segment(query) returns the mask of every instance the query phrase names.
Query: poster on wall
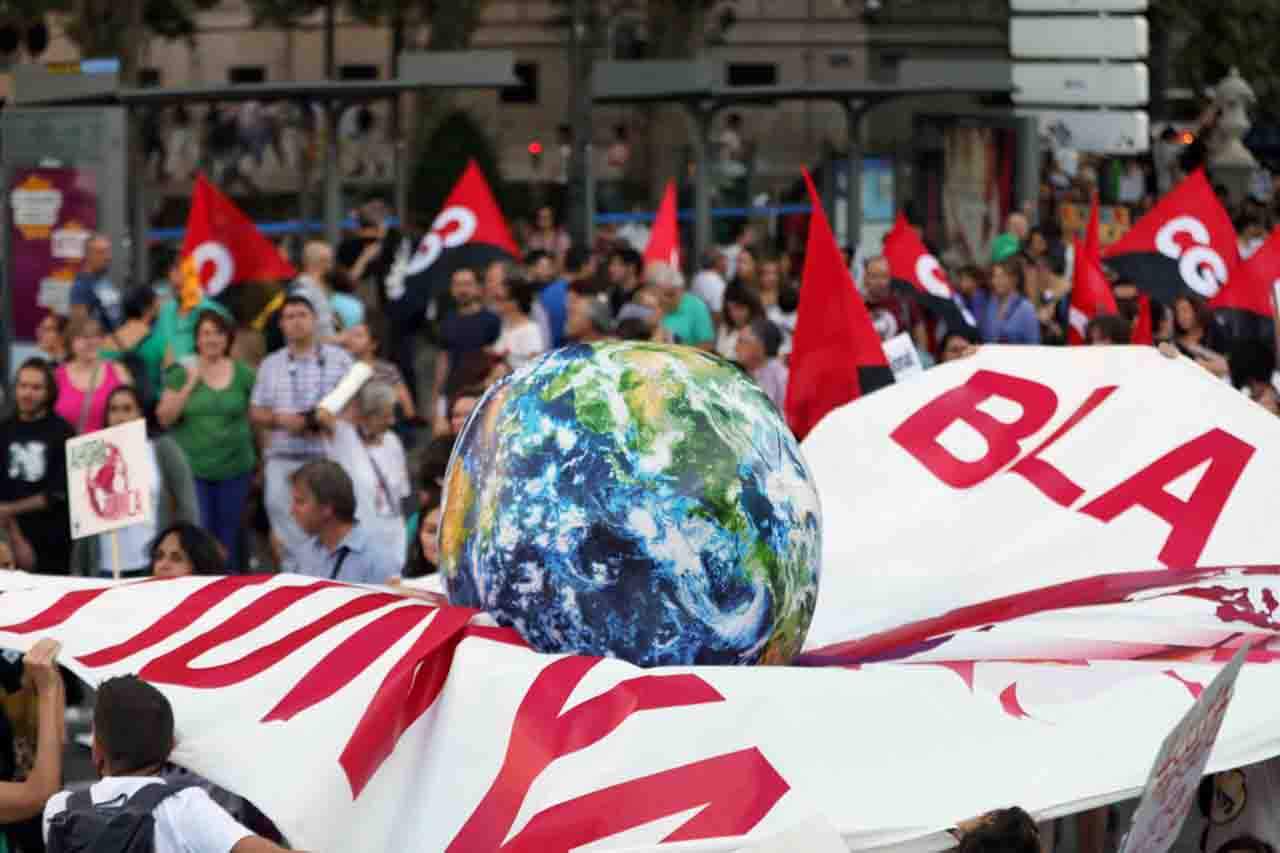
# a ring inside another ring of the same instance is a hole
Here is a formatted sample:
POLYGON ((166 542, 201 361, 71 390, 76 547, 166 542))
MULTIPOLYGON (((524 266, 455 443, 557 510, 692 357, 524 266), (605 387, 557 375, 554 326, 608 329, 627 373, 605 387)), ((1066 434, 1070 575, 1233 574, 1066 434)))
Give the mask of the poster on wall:
POLYGON ((65 314, 68 309, 71 285, 83 259, 88 238, 97 227, 98 190, 95 174, 90 171, 71 168, 17 168, 12 171, 6 199, 9 210, 9 244, 8 273, 13 303, 12 333, 15 340, 33 340, 39 319, 49 310, 65 314))

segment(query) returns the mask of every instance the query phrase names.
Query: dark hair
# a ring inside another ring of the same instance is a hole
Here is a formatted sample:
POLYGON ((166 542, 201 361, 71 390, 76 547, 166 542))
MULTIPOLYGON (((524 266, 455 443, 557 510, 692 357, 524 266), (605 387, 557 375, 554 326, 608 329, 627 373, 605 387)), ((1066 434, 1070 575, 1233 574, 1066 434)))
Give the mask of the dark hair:
POLYGON ((958 282, 961 278, 968 277, 973 279, 979 287, 987 287, 988 283, 988 279, 984 271, 979 267, 975 265, 966 265, 959 268, 955 276, 954 281, 958 282))
POLYGON ((192 566, 192 573, 196 576, 220 576, 228 573, 217 541, 204 529, 190 522, 180 521, 171 524, 159 532, 154 538, 148 550, 149 564, 149 573, 153 573, 159 548, 164 539, 171 535, 176 535, 181 546, 192 566))
POLYGON ((644 261, 642 255, 634 249, 628 246, 616 246, 609 254, 608 260, 611 262, 616 259, 620 260, 623 264, 631 268, 638 276, 643 274, 644 261))
POLYGON ((404 576, 410 578, 421 577, 435 573, 438 569, 437 565, 429 561, 423 552, 420 539, 422 527, 430 513, 441 506, 441 495, 437 490, 420 510, 417 524, 415 528, 405 569, 404 576))
POLYGON ((1185 300, 1191 307, 1194 313, 1196 321, 1203 332, 1208 333, 1214 326, 1214 319, 1212 310, 1202 298, 1185 293, 1181 293, 1173 301, 1174 315, 1174 332, 1175 336, 1185 331, 1179 328, 1176 309, 1178 302, 1185 300))
POLYGON ((227 344, 223 355, 229 355, 235 335, 235 329, 227 318, 216 310, 206 308, 199 311, 194 328, 194 335, 198 338, 200 327, 207 322, 216 326, 227 338, 227 344))
MULTIPOLYGON (((731 302, 747 307, 749 313, 747 324, 764 317, 766 312, 760 299, 754 288, 735 278, 726 288, 723 297, 723 301, 726 305, 731 302)), ((728 312, 726 307, 724 314, 726 324, 731 325, 728 312)))
POLYGON ((531 313, 536 295, 535 288, 522 276, 510 275, 504 280, 503 284, 510 298, 515 301, 521 312, 526 315, 531 313))
POLYGON ((111 677, 98 686, 93 722, 94 738, 105 755, 110 775, 125 775, 164 764, 173 749, 175 728, 173 710, 168 700, 158 689, 134 675, 111 677))
POLYGON ((526 254, 524 258, 524 264, 528 267, 532 267, 545 258, 551 259, 550 253, 541 249, 534 249, 526 254))
POLYGON ((296 291, 287 294, 281 305, 280 312, 281 316, 283 316, 284 309, 291 305, 301 305, 305 307, 314 315, 316 314, 316 308, 309 297, 300 292, 296 291))
POLYGON ((317 459, 308 462, 294 472, 290 477, 290 482, 303 486, 311 493, 318 505, 330 507, 338 519, 345 522, 355 521, 356 501, 352 480, 340 464, 328 459, 317 459))
POLYGON ((472 267, 463 265, 456 268, 450 273, 449 280, 451 284, 453 280, 459 273, 466 273, 470 274, 474 281, 478 284, 482 283, 482 277, 476 269, 472 267))
POLYGON ((126 319, 141 319, 146 312, 155 304, 157 298, 154 288, 149 285, 138 285, 128 290, 123 299, 122 306, 126 319))
POLYGON ((109 412, 114 398, 120 395, 130 395, 141 413, 146 426, 147 435, 152 438, 160 432, 160 427, 154 416, 154 411, 143 400, 140 390, 134 385, 119 385, 111 391, 105 401, 104 414, 109 412))
POLYGON ((1089 321, 1086 328, 1086 342, 1091 342, 1095 330, 1101 333, 1104 338, 1114 344, 1130 344, 1132 331, 1130 323, 1122 316, 1115 314, 1099 314, 1089 321))
POLYGON ((52 411, 58 399, 59 390, 54 366, 45 358, 34 356, 23 361, 16 372, 14 381, 16 386, 17 377, 23 370, 32 369, 40 371, 44 377, 46 388, 46 411, 52 411))
POLYGON ((1233 344, 1229 357, 1229 362, 1232 384, 1238 388, 1246 387, 1251 382, 1270 383, 1277 364, 1276 353, 1271 342, 1265 339, 1246 338, 1238 340, 1233 344))
POLYGON ((615 336, 621 340, 642 341, 649 341, 653 339, 655 327, 652 322, 639 316, 630 316, 618 322, 614 331, 615 336))
POLYGON ((68 317, 53 310, 49 310, 42 316, 37 325, 44 322, 44 320, 53 317, 57 331, 60 336, 65 336, 66 329, 68 324, 68 317))
POLYGON ((762 344, 766 357, 771 359, 777 356, 783 341, 783 334, 776 324, 765 318, 759 318, 748 324, 752 332, 762 344))
POLYGON ((780 285, 777 296, 777 307, 784 313, 790 314, 798 310, 800 299, 800 288, 789 282, 784 280, 780 285))
POLYGON ((970 344, 976 344, 980 343, 978 336, 975 332, 967 329, 952 329, 948 328, 944 334, 938 346, 938 354, 944 354, 951 338, 959 338, 970 344))
POLYGON ((582 269, 590 262, 592 255, 591 251, 585 246, 581 246, 573 245, 566 251, 564 269, 567 274, 573 274, 578 272, 582 269))
POLYGON ((1024 265, 1018 255, 1013 255, 992 264, 992 270, 1002 267, 1014 280, 1014 293, 1021 296, 1025 297, 1026 282, 1024 265))
POLYGON ((1040 838, 1038 828, 1028 813, 1017 806, 995 810, 983 816, 978 825, 962 835, 958 848, 959 853, 1040 853, 1040 838))

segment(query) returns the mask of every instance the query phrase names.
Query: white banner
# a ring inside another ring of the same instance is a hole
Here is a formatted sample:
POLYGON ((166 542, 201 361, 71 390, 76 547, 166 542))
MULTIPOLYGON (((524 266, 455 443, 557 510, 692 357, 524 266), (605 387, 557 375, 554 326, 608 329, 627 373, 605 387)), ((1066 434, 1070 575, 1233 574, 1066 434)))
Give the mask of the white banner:
POLYGON ((443 608, 369 589, 292 576, 136 582, 0 576, 0 646, 24 648, 46 634, 64 641, 66 664, 91 681, 133 671, 159 685, 174 702, 179 727, 177 761, 256 802, 304 850, 387 851, 736 850, 815 821, 830 823, 850 848, 942 849, 954 843, 942 830, 989 809, 1016 803, 1044 818, 1136 795, 1167 733, 1240 644, 1252 642, 1208 770, 1240 766, 1280 754, 1280 667, 1276 667, 1277 540, 1258 534, 1279 472, 1280 423, 1198 369, 1142 350, 983 349, 978 355, 869 396, 822 422, 804 448, 823 495, 827 542, 818 617, 807 663, 831 666, 638 669, 620 661, 536 654, 468 610, 443 608))
POLYGON ((119 529, 150 520, 155 512, 152 497, 155 491, 154 468, 151 462, 145 422, 140 419, 77 437, 66 443, 68 494, 72 538, 76 539, 119 529))

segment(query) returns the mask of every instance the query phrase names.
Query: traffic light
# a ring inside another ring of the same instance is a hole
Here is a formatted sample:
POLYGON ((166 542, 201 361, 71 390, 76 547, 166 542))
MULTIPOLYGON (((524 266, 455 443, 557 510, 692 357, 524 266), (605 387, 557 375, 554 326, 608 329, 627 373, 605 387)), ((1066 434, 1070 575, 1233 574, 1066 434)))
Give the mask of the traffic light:
POLYGON ((533 140, 528 144, 527 149, 531 159, 531 169, 535 175, 541 172, 542 159, 543 153, 543 146, 539 140, 533 140))

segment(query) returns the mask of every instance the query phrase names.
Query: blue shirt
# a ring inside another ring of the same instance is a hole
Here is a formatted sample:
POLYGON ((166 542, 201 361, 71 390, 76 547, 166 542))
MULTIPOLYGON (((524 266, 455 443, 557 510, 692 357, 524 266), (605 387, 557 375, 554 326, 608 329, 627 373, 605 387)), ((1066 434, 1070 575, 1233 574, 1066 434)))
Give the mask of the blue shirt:
POLYGON ((123 324, 125 319, 122 299, 119 290, 111 281, 105 271, 98 273, 81 273, 76 276, 70 293, 70 305, 82 305, 87 307, 89 315, 97 319, 105 332, 110 333, 123 324))
POLYGON ((1020 295, 1015 294, 1010 297, 1008 308, 1003 317, 1000 316, 1000 302, 993 295, 989 300, 985 310, 978 318, 983 340, 988 343, 1013 344, 1040 344, 1040 328, 1036 313, 1030 302, 1020 295))
POLYGON ((567 279, 559 279, 543 289, 539 296, 539 300, 546 313, 550 335, 550 347, 554 349, 563 346, 565 341, 564 332, 567 319, 567 309, 568 283, 567 279))
POLYGON ((362 526, 356 523, 345 538, 330 552, 317 537, 312 537, 301 547, 297 562, 297 573, 309 576, 351 583, 381 584, 399 573, 402 560, 390 553, 385 543, 381 543, 362 526))
POLYGON ((343 330, 349 329, 364 322, 365 308, 361 300, 347 293, 335 292, 330 299, 331 307, 341 322, 343 330))

